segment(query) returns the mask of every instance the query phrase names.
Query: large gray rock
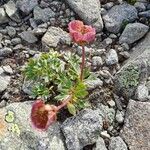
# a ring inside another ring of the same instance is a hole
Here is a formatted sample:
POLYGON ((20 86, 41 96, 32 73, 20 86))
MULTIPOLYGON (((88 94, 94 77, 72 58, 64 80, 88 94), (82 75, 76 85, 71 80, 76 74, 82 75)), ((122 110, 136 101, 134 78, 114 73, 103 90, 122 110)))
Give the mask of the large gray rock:
POLYGON ((140 39, 148 32, 149 28, 149 27, 141 23, 130 23, 132 24, 128 24, 125 28, 122 34, 119 39, 119 42, 122 43, 132 44, 133 43, 140 39))
POLYGON ((117 136, 119 137, 112 137, 110 141, 109 148, 109 150, 128 150, 127 146, 124 141, 123 141, 121 137, 117 136))
POLYGON ((111 8, 106 15, 103 16, 103 18, 105 25, 106 29, 110 32, 114 33, 118 33, 123 26, 128 22, 131 22, 135 20, 136 18, 137 20, 137 11, 135 7, 131 5, 127 4, 123 4, 121 5, 117 5, 111 8))
POLYGON ((94 144, 97 140, 100 134, 100 132, 102 129, 103 124, 102 119, 102 118, 99 114, 99 110, 96 110, 87 109, 83 110, 77 115, 75 117, 69 118, 62 124, 62 130, 66 140, 66 145, 68 149, 69 150, 79 150, 84 148, 82 147, 92 144, 94 144))
MULTIPOLYGON (((150 32, 145 38, 145 39, 140 42, 137 46, 132 49, 131 57, 119 71, 116 75, 114 79, 115 86, 115 90, 117 94, 122 96, 127 99, 133 98, 137 98, 135 97, 135 93, 139 84, 146 84, 147 80, 150 75, 150 37, 150 32)), ((143 101, 143 98, 140 100, 143 101)), ((138 99, 139 101, 139 98, 138 99)))
POLYGON ((42 38, 42 43, 43 47, 57 47, 57 46, 60 42, 64 44, 69 44, 71 43, 71 39, 68 33, 64 31, 60 28, 58 27, 59 28, 55 27, 50 27, 47 31, 42 38))
POLYGON ((55 17, 55 13, 51 10, 53 9, 47 8, 45 8, 43 9, 38 6, 37 5, 34 9, 33 13, 34 15, 34 20, 39 24, 43 22, 47 22, 51 20, 49 19, 55 17))
POLYGON ((150 103, 146 102, 138 102, 131 100, 130 100, 127 108, 125 120, 125 124, 124 124, 122 132, 121 130, 121 135, 122 137, 128 145, 129 149, 132 150, 149 150, 150 146, 150 120, 150 103))
POLYGON ((66 0, 66 1, 70 6, 78 15, 80 18, 84 20, 84 22, 93 26, 98 30, 96 31, 101 31, 103 28, 103 23, 100 12, 100 1, 98 0, 83 0, 85 1, 81 0, 66 0))
POLYGON ((6 13, 4 9, 5 8, 0 8, 0 24, 7 23, 8 22, 8 18, 6 13))
POLYGON ((22 103, 13 103, 1 109, 0 110, 0 119, 1 123, 0 140, 0 149, 3 150, 9 150, 7 149, 16 150, 32 150, 30 149, 39 150, 57 150, 58 148, 62 150, 66 150, 65 146, 64 145, 63 138, 60 130, 60 126, 59 123, 56 123, 51 126, 50 126, 48 130, 44 132, 39 131, 36 129, 32 127, 30 119, 31 108, 32 106, 32 102, 24 102, 22 103), (7 117, 8 119, 10 115, 11 121, 5 118, 7 117))
POLYGON ((34 7, 38 5, 38 0, 17 0, 16 4, 19 10, 20 9, 24 14, 28 15, 34 8, 34 7))

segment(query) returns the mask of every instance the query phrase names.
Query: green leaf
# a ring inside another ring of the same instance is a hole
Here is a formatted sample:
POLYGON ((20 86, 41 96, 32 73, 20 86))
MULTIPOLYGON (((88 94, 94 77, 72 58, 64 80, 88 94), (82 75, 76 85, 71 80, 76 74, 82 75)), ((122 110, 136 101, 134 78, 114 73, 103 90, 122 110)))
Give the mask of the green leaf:
POLYGON ((83 82, 79 81, 77 85, 74 90, 74 93, 75 97, 80 98, 81 98, 81 99, 86 97, 88 94, 86 86, 83 82))
POLYGON ((72 115, 76 115, 76 110, 75 106, 71 103, 68 103, 67 106, 68 110, 72 115))

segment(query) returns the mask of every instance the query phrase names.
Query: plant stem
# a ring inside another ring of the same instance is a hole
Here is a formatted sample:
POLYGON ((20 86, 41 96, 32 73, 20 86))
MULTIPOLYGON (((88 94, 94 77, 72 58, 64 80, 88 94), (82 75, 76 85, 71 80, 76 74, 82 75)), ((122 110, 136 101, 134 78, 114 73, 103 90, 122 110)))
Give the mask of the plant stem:
POLYGON ((81 70, 80 79, 82 82, 84 73, 85 61, 85 48, 82 44, 82 59, 81 70))
POLYGON ((72 95, 69 95, 62 103, 62 104, 57 107, 57 111, 66 106, 71 99, 72 99, 72 95))

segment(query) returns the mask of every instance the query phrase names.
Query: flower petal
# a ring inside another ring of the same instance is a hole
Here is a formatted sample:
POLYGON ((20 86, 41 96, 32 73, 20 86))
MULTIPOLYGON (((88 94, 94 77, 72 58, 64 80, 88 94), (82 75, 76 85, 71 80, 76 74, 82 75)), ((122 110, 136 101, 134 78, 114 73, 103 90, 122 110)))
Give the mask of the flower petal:
POLYGON ((80 32, 81 32, 82 29, 84 25, 82 21, 76 20, 72 21, 71 21, 68 26, 69 26, 69 32, 71 33, 75 31, 80 32))
POLYGON ((55 112, 48 110, 47 111, 48 106, 44 104, 45 103, 41 100, 37 100, 36 103, 35 101, 32 107, 31 114, 31 119, 32 125, 36 128, 43 130, 46 130, 49 126, 51 124, 56 120, 56 112, 55 112))

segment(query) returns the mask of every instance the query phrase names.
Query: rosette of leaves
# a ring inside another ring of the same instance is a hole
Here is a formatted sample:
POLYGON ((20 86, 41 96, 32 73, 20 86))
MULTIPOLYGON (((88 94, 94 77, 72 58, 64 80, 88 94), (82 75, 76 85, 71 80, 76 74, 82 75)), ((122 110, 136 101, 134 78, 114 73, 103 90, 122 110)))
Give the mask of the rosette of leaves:
POLYGON ((86 85, 83 80, 87 80, 90 76, 91 74, 89 70, 87 69, 84 70, 84 78, 81 82, 80 77, 80 58, 76 55, 71 53, 63 54, 59 54, 59 53, 55 51, 51 51, 48 53, 42 53, 40 57, 35 59, 36 58, 31 58, 27 64, 24 70, 24 72, 25 80, 34 82, 35 83, 32 89, 32 93, 34 97, 39 97, 43 99, 47 102, 48 100, 48 102, 61 101, 65 100, 65 98, 71 95, 71 98, 67 105, 67 107, 70 113, 74 115, 76 114, 76 111, 85 107, 88 105, 88 100, 87 102, 86 98, 88 94, 86 85))

